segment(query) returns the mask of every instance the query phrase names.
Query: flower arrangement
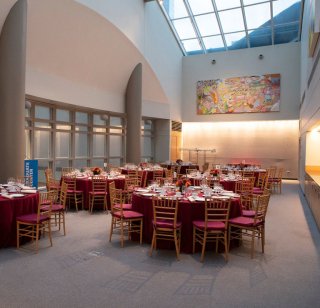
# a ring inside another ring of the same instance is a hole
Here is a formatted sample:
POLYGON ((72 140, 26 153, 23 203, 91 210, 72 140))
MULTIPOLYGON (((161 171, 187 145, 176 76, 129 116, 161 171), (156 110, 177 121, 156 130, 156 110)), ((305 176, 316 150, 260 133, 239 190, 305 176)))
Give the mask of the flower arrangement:
POLYGON ((184 190, 182 189, 188 187, 192 184, 191 183, 190 180, 187 178, 181 178, 179 179, 178 179, 176 183, 176 187, 179 187, 180 191, 184 190))
POLYGON ((210 172, 211 175, 216 177, 217 176, 219 175, 220 171, 219 169, 212 169, 210 172))
POLYGON ((102 171, 101 168, 97 167, 93 167, 95 168, 92 168, 92 171, 93 175, 100 175, 102 171))

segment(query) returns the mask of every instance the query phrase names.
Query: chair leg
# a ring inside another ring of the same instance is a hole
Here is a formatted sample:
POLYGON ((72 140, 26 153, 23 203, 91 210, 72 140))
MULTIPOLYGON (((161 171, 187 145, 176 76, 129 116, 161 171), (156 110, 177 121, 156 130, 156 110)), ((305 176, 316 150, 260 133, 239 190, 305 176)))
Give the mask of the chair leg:
POLYGON ((37 224, 36 229, 36 244, 35 242, 36 248, 36 253, 38 253, 38 247, 39 233, 39 224, 37 224))
POLYGON ((123 220, 121 220, 120 225, 120 234, 121 246, 123 249, 124 245, 124 231, 123 220))
POLYGON ((254 230, 252 230, 251 243, 251 258, 254 258, 254 249, 255 235, 254 230))
POLYGON ((153 249, 156 241, 156 232, 157 231, 153 230, 153 235, 152 239, 151 246, 150 250, 149 255, 152 256, 153 249))
POLYGON ((176 255, 178 261, 179 259, 179 246, 177 236, 177 230, 175 230, 174 233, 174 239, 176 251, 176 255))
POLYGON ((112 235, 113 231, 114 223, 114 217, 112 217, 111 225, 109 238, 109 242, 111 242, 112 235))
POLYGON ((192 252, 194 255, 195 251, 195 237, 196 239, 195 234, 196 230, 194 226, 193 227, 193 245, 192 252))
POLYGON ((53 246, 51 232, 51 224, 49 220, 48 225, 48 232, 51 248, 53 246))
POLYGON ((225 259, 227 263, 228 260, 228 246, 227 237, 227 233, 225 230, 224 235, 224 239, 225 253, 225 259))
POLYGON ((202 249, 201 258, 201 262, 205 261, 204 260, 204 256, 206 245, 207 235, 207 231, 204 231, 203 236, 202 249))
POLYGON ((19 244, 19 240, 20 230, 19 232, 20 226, 19 222, 17 222, 17 235, 16 239, 17 245, 17 249, 19 249, 20 245, 19 244))
POLYGON ((140 246, 142 244, 142 240, 143 230, 143 221, 141 218, 140 225, 140 246))
POLYGON ((261 233, 262 241, 261 239, 262 247, 262 253, 264 253, 265 238, 265 230, 263 226, 262 228, 261 233))

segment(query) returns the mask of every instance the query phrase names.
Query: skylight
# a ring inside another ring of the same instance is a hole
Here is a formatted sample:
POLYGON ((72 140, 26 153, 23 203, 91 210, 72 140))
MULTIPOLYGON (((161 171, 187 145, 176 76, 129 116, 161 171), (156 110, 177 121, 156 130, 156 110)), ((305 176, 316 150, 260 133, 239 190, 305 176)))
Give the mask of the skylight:
POLYGON ((255 47, 300 41, 301 18, 301 0, 164 0, 158 1, 163 10, 184 54, 188 55, 255 47))

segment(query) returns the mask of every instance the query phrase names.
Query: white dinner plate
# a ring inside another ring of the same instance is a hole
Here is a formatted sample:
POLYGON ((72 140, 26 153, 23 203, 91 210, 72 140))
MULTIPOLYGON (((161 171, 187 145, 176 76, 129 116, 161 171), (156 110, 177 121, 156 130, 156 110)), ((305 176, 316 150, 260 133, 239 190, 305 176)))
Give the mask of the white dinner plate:
POLYGON ((24 194, 21 194, 18 193, 14 194, 10 194, 10 196, 14 198, 19 197, 24 197, 24 194))
POLYGON ((142 196, 148 196, 148 197, 156 195, 153 193, 143 193, 142 196))

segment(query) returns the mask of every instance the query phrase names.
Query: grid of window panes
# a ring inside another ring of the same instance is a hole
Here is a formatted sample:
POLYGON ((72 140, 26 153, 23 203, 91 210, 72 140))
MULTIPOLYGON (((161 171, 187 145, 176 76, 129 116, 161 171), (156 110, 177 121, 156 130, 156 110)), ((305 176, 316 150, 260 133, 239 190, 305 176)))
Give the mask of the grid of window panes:
POLYGON ((143 119, 141 123, 141 146, 142 160, 146 162, 153 162, 154 160, 154 122, 150 119, 143 119))
POLYGON ((286 43, 296 41, 300 41, 300 37, 302 20, 301 7, 301 0, 157 0, 163 9, 170 25, 181 44, 180 45, 185 55, 213 52, 254 47, 286 43))
POLYGON ((103 168, 105 163, 119 166, 124 163, 125 146, 124 148, 125 132, 125 119, 123 115, 113 114, 107 112, 87 110, 77 110, 58 105, 53 105, 29 100, 31 103, 31 108, 26 108, 25 115, 26 159, 37 159, 39 167, 39 183, 45 183, 44 169, 49 168, 54 170, 56 178, 60 178, 63 167, 73 167, 80 170, 89 167, 97 166, 103 168))

